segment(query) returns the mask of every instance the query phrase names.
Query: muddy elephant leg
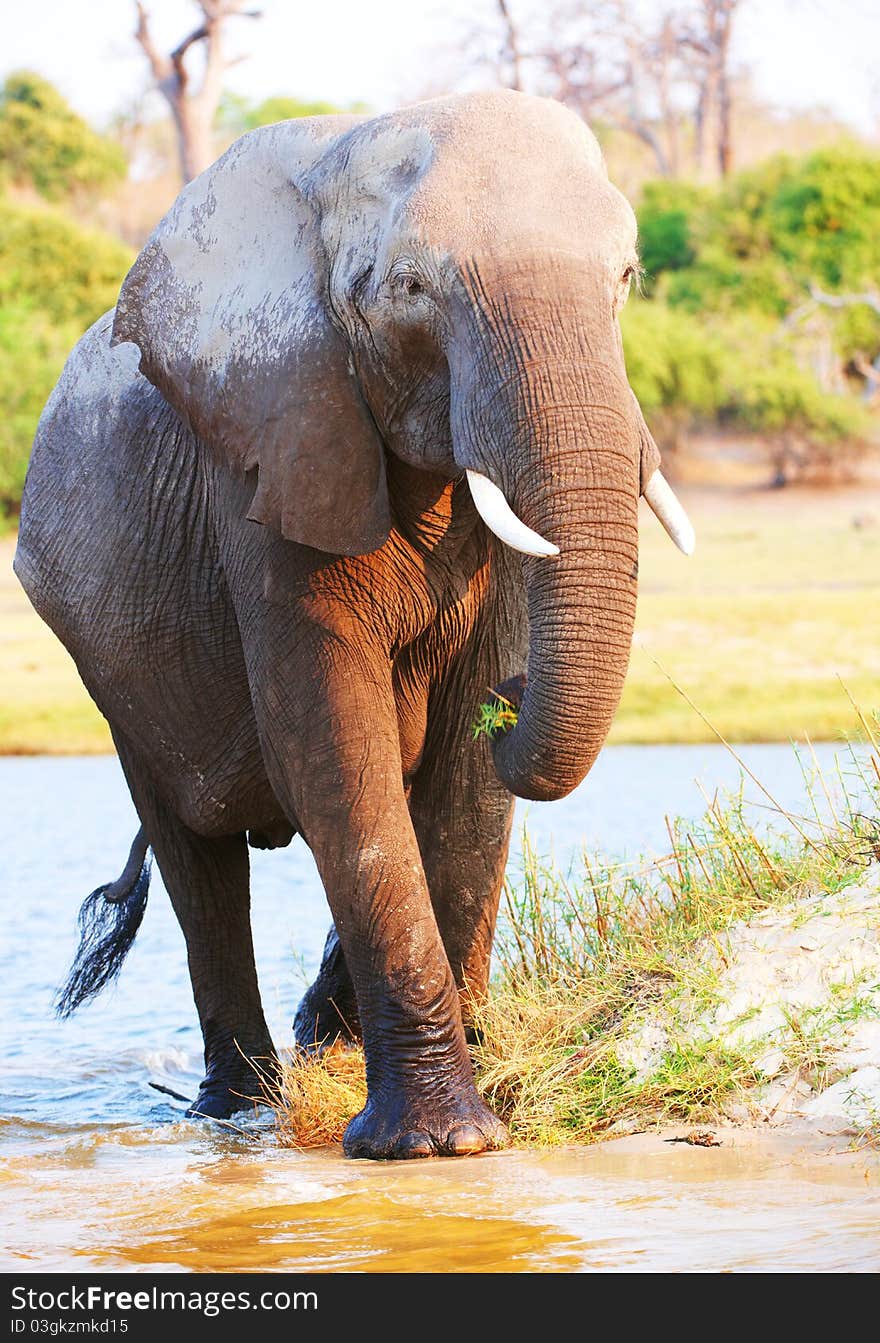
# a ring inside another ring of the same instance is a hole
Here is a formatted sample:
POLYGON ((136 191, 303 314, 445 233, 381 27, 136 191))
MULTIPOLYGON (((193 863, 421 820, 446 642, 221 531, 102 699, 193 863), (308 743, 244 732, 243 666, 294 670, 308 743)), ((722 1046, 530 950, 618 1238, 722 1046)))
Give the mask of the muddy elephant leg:
POLYGON ((321 648, 325 711, 316 714, 311 696, 294 722, 288 700, 283 724, 276 712, 258 713, 258 719, 272 735, 271 757, 275 763, 293 762, 271 781, 279 798, 287 788, 292 813, 298 817, 321 874, 356 995, 365 1048, 368 1096, 365 1108, 349 1123, 343 1149, 352 1157, 390 1158, 473 1153, 504 1143, 504 1128, 477 1095, 462 1025, 457 990, 436 922, 402 783, 398 731, 389 670, 378 654, 371 666, 363 648, 349 653, 321 648), (282 726, 291 734, 280 741, 282 726))
MULTIPOLYGON (((500 787, 477 778, 483 771, 463 765, 455 785, 444 788, 431 769, 421 771, 414 784, 410 804, 432 902, 460 997, 462 1016, 468 1039, 474 1039, 473 1020, 487 993, 493 939, 509 844, 513 807, 513 797, 500 787)), ((484 747, 470 742, 471 751, 482 756, 484 747)))
MULTIPOLYGON (((421 771, 413 787, 410 809, 437 923, 460 996, 462 1013, 467 1039, 474 1039, 473 1018, 487 991, 494 934, 509 845, 514 799, 493 780, 472 777, 484 773, 476 758, 485 754, 485 747, 469 743, 474 765, 464 760, 459 786, 445 788, 432 767, 421 771)), ((348 1043, 362 1039, 355 992, 336 928, 332 924, 326 940, 320 970, 297 1008, 294 1027, 297 1044, 309 1053, 340 1039, 348 1043)))
POLYGON ((486 697, 486 686, 498 682, 503 669, 473 664, 466 650, 445 683, 434 692, 429 707, 428 729, 422 763, 412 783, 409 805, 437 920, 460 995, 463 1020, 470 1036, 475 1012, 487 992, 492 945, 510 838, 514 799, 496 778, 487 741, 473 739, 473 723, 480 700, 486 697))
POLYGON ((299 1048, 307 1052, 317 1052, 339 1039, 349 1044, 361 1040, 362 1035, 355 991, 335 925, 332 923, 326 939, 319 971, 298 1005, 294 1021, 294 1037, 299 1048))
MULTIPOLYGON (((510 838, 514 799, 496 778, 487 741, 474 742, 472 726, 480 700, 486 696, 487 687, 507 678, 511 666, 499 656, 476 658, 470 644, 453 661, 443 682, 432 692, 423 761, 410 787, 409 808, 439 930, 461 998, 462 1014, 468 1038, 472 1037, 474 1011, 487 991, 492 945, 510 838)), ((295 1021, 295 1036, 300 1047, 310 1050, 338 1039, 350 1041, 362 1038, 353 986, 335 925, 330 928, 318 974, 299 1005, 295 1021)))
POLYGON ((250 1105, 247 1097, 258 1094, 259 1083, 250 1058, 264 1068, 275 1057, 259 994, 250 921, 248 848, 244 833, 220 838, 204 838, 191 831, 167 806, 131 751, 117 739, 121 763, 186 943, 190 977, 204 1041, 205 1077, 187 1114, 223 1118, 250 1105))

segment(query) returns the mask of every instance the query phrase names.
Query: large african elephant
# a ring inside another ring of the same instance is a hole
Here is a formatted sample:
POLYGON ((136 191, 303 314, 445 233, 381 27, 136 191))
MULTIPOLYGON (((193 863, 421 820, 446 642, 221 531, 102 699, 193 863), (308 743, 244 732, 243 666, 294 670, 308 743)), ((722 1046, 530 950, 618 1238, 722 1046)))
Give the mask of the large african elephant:
POLYGON ((26 486, 15 569, 38 611, 72 652, 85 685, 108 720, 142 826, 122 878, 91 896, 87 933, 61 1006, 69 1011, 116 972, 144 910, 147 844, 152 847, 183 931, 205 1046, 206 1075, 193 1110, 226 1117, 254 1087, 245 1057, 272 1056, 255 970, 249 916, 248 844, 275 847, 301 833, 316 858, 334 920, 322 969, 296 1016, 301 1045, 362 1031, 370 1099, 346 1130, 345 1152, 366 1158, 472 1153, 503 1144, 504 1128, 475 1092, 465 1028, 485 988, 514 798, 559 799, 585 778, 608 732, 627 670, 637 591, 637 504, 641 490, 684 550, 691 546, 689 523, 657 470, 658 455, 626 378, 617 317, 637 265, 634 213, 608 179, 596 140, 577 117, 555 102, 504 91, 442 98, 378 118, 318 116, 248 133, 180 195, 125 278, 117 308, 88 331, 71 356, 40 422, 26 486), (476 706, 501 684, 520 707, 517 725, 490 745, 471 740, 476 706))

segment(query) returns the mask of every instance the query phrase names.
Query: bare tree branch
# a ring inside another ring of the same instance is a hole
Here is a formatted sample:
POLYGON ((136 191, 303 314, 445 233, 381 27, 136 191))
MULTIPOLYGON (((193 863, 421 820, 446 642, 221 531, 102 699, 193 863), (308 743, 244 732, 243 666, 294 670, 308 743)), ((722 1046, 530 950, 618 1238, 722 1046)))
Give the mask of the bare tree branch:
POLYGON ((510 86, 517 91, 522 91, 521 57, 518 32, 512 17, 507 0, 496 0, 498 8, 504 28, 506 52, 510 63, 512 75, 510 86))
POLYGON ((137 22, 135 37, 145 54, 158 89, 168 102, 177 132, 181 171, 185 182, 202 171, 213 160, 212 125, 222 92, 225 72, 234 61, 226 61, 223 48, 224 25, 232 17, 259 18, 260 10, 244 10, 244 0, 197 0, 204 19, 166 56, 160 53, 151 34, 149 16, 141 0, 136 0, 137 22), (186 62, 187 53, 198 44, 204 44, 205 62, 201 84, 198 90, 190 92, 190 74, 186 62))
POLYGON ((135 33, 135 37, 148 59, 155 80, 158 85, 170 76, 172 70, 171 61, 160 54, 153 41, 149 26, 149 17, 140 0, 136 0, 136 6, 138 21, 135 33))
POLYGON ((733 159, 730 47, 734 15, 743 0, 660 0, 652 16, 635 0, 551 0, 548 19, 537 42, 524 37, 523 22, 514 20, 510 0, 495 0, 495 11, 500 29, 504 79, 517 88, 551 93, 588 119, 612 125, 648 146, 660 175, 679 173, 683 151, 691 140, 697 169, 701 169, 711 142, 718 173, 729 173, 733 159), (693 128, 692 138, 683 133, 688 122, 693 128))

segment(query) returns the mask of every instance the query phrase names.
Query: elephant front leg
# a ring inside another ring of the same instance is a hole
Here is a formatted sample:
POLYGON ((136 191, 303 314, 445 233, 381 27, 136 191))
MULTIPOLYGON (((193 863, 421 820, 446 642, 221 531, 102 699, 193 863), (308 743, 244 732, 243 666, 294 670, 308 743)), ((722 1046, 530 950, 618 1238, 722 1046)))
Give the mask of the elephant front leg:
POLYGON ((510 839, 514 799, 497 778, 487 741, 474 741, 473 726, 480 700, 486 697, 486 687, 499 682, 508 672, 497 652, 492 658, 478 657, 469 645, 461 653, 431 697, 423 759, 411 787, 409 805, 435 912, 447 955, 460 993, 463 1018, 468 1035, 473 1036, 475 1019, 487 994, 493 940, 510 839))
POLYGON ((342 1144, 347 1155, 368 1158, 470 1154, 505 1144, 505 1128, 477 1095, 454 979, 437 925, 404 790, 390 669, 374 662, 364 667, 364 647, 345 655, 322 644, 313 660, 322 669, 321 708, 316 711, 314 693, 298 714, 290 696, 283 701, 283 718, 274 701, 261 714, 261 730, 272 734, 265 751, 274 762, 273 785, 280 796, 285 790, 317 863, 355 991, 367 1063, 367 1104, 349 1125, 342 1144))
POLYGON ((484 746, 467 743, 471 758, 461 757, 451 783, 447 760, 439 772, 428 761, 413 784, 410 807, 437 920, 460 996, 461 1011, 468 1039, 477 1039, 475 1024, 488 990, 492 948, 508 851, 514 800, 494 778, 483 777, 484 746))
MULTIPOLYGON (((475 778, 466 768, 459 787, 445 787, 431 766, 427 766, 414 784, 410 809, 437 923, 458 990, 467 1040, 477 1039, 475 1021, 488 990, 492 947, 508 851, 514 803, 512 796, 492 779, 475 778)), ((363 1039, 354 988, 336 927, 330 926, 319 971, 298 1006, 293 1026, 299 1048, 314 1053, 339 1040, 353 1044, 363 1039)), ((469 744, 474 755, 485 755, 484 748, 469 744)))
POLYGON ((440 938, 397 767, 388 768, 359 770, 360 787, 348 794, 348 805, 308 831, 355 989, 365 1049, 368 1092, 367 1104, 346 1130, 343 1147, 349 1156, 380 1158, 475 1153, 504 1143, 504 1128, 477 1095, 462 1025, 457 986, 440 938))
POLYGON ((362 1035, 355 991, 335 925, 331 925, 326 939, 319 971, 298 1005, 294 1021, 294 1036, 298 1047, 309 1054, 319 1052, 339 1039, 349 1044, 361 1041, 362 1035))
POLYGON ((477 1095, 462 1024, 457 986, 439 933, 405 796, 390 679, 378 695, 376 674, 369 678, 369 705, 359 705, 357 687, 364 682, 363 668, 335 669, 330 687, 321 687, 331 700, 326 716, 307 715, 292 747, 300 761, 291 800, 318 865, 355 993, 366 1055, 368 1098, 364 1109, 349 1123, 343 1149, 351 1157, 392 1158, 475 1153, 504 1144, 506 1130, 477 1095))

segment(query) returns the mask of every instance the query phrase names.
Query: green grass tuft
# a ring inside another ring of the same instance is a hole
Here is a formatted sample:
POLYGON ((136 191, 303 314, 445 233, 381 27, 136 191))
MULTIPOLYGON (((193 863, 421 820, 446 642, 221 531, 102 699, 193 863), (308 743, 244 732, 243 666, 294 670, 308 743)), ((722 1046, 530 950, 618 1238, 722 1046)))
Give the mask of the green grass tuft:
MULTIPOLYGON (((727 966, 725 934, 734 926, 776 909, 796 921, 800 902, 816 892, 839 892, 854 881, 880 853, 880 777, 876 755, 865 761, 850 753, 855 775, 832 817, 816 807, 814 820, 777 812, 775 829, 759 836, 748 818, 741 791, 725 800, 711 799, 699 824, 669 823, 670 853, 644 866, 607 864, 585 855, 580 872, 568 876, 541 862, 524 836, 521 879, 507 887, 497 946, 499 970, 479 1017, 480 1044, 473 1051, 480 1090, 508 1124, 515 1140, 528 1143, 589 1142, 608 1135, 674 1122, 717 1124, 746 1109, 767 1077, 760 1064, 771 1043, 782 1050, 782 1067, 820 1090, 837 1080, 832 1060, 851 1022, 876 1012, 878 1000, 857 983, 833 989, 830 1006, 788 1017, 781 1035, 732 1044, 729 1036, 694 1027, 724 1001, 721 977, 727 966)), ((827 781, 806 775, 808 795, 831 793, 827 781)))
POLYGON ((480 704, 477 717, 473 725, 473 737, 475 741, 484 735, 492 739, 516 725, 518 717, 518 711, 510 701, 493 691, 493 699, 480 704))

